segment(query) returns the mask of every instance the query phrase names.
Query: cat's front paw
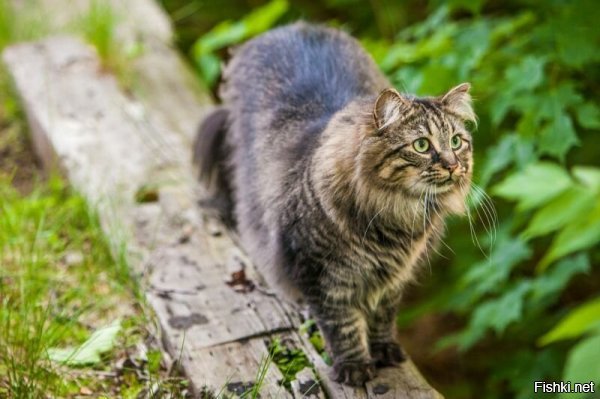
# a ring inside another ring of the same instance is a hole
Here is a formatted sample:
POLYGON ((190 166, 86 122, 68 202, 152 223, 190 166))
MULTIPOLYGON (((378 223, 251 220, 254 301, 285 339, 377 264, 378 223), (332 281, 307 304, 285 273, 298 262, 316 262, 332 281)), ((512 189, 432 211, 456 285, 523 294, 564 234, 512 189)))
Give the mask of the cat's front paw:
POLYGON ((396 366, 406 360, 405 356, 400 345, 394 342, 388 342, 384 343, 375 343, 371 345, 371 355, 373 360, 377 367, 383 367, 396 366))
POLYGON ((333 377, 335 381, 348 385, 355 386, 363 386, 368 381, 374 378, 376 374, 376 371, 373 363, 365 362, 342 362, 338 363, 335 363, 333 367, 333 377))

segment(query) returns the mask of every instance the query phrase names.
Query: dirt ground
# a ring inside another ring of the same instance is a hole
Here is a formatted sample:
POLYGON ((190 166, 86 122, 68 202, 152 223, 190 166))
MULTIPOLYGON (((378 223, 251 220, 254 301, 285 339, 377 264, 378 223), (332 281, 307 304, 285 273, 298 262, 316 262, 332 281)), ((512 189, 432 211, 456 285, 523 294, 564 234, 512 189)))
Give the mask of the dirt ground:
POLYGON ((18 122, 8 122, 0 120, 0 176, 11 178, 13 186, 17 188, 22 194, 26 194, 31 191, 35 181, 41 178, 41 172, 29 141, 27 137, 21 133, 21 127, 18 122))

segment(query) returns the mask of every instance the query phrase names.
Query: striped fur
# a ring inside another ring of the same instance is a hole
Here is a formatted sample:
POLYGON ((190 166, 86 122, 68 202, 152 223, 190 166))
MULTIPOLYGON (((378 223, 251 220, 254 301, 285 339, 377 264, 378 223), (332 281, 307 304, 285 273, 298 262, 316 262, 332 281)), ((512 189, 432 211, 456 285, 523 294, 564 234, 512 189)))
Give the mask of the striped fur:
MULTIPOLYGON (((394 336, 394 320, 404 287, 415 278, 419 265, 441 236, 446 215, 464 212, 464 199, 472 173, 471 136, 464 126, 465 121, 474 119, 467 85, 463 84, 440 97, 418 98, 396 93, 378 70, 372 60, 355 40, 340 31, 299 23, 268 33, 241 46, 225 70, 221 97, 227 110, 226 137, 227 157, 204 166, 203 176, 213 176, 213 169, 226 161, 238 230, 245 248, 272 286, 294 299, 303 298, 324 335, 333 360, 337 381, 359 386, 375 374, 375 366, 396 364, 404 359, 394 336), (428 153, 415 151, 415 140, 425 137, 432 146, 428 153), (453 150, 450 143, 455 134, 462 138, 462 147, 453 150)), ((215 144, 214 130, 205 135, 215 144)))

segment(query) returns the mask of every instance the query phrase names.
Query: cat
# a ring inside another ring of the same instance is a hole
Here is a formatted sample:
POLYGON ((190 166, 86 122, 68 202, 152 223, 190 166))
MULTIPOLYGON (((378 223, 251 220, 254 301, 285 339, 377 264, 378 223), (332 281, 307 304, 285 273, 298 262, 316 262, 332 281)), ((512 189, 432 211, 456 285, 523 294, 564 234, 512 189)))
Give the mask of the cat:
POLYGON ((201 180, 209 187, 223 216, 237 228, 244 248, 271 285, 294 299, 303 298, 319 326, 333 361, 333 377, 339 382, 358 387, 375 376, 377 367, 394 366, 405 360, 403 350, 396 341, 394 321, 403 290, 415 276, 419 264, 441 236, 446 215, 463 213, 473 170, 472 137, 465 125, 476 120, 467 83, 460 84, 441 96, 421 98, 397 92, 357 41, 340 30, 299 22, 263 34, 239 47, 225 68, 219 94, 223 103, 202 124, 195 142, 195 158, 199 164, 201 180))

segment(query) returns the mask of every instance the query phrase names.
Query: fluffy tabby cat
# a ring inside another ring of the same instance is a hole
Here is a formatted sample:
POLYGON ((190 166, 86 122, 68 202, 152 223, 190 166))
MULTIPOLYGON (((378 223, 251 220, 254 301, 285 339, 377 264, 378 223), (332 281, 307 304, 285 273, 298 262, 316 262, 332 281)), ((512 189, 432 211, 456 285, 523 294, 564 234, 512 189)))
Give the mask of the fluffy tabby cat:
POLYGON ((465 121, 475 121, 468 84, 461 84, 440 97, 420 98, 396 92, 357 41, 340 31, 301 22, 266 33, 239 48, 226 68, 220 94, 224 103, 204 121, 194 147, 202 178, 214 191, 216 204, 236 227, 247 252, 270 282, 288 294, 294 291, 301 293, 323 334, 333 359, 335 380, 357 386, 374 377, 376 367, 394 365, 404 360, 403 353, 394 336, 394 320, 404 287, 413 279, 419 263, 441 235, 447 214, 462 214, 473 168, 471 135, 465 128, 465 121))

